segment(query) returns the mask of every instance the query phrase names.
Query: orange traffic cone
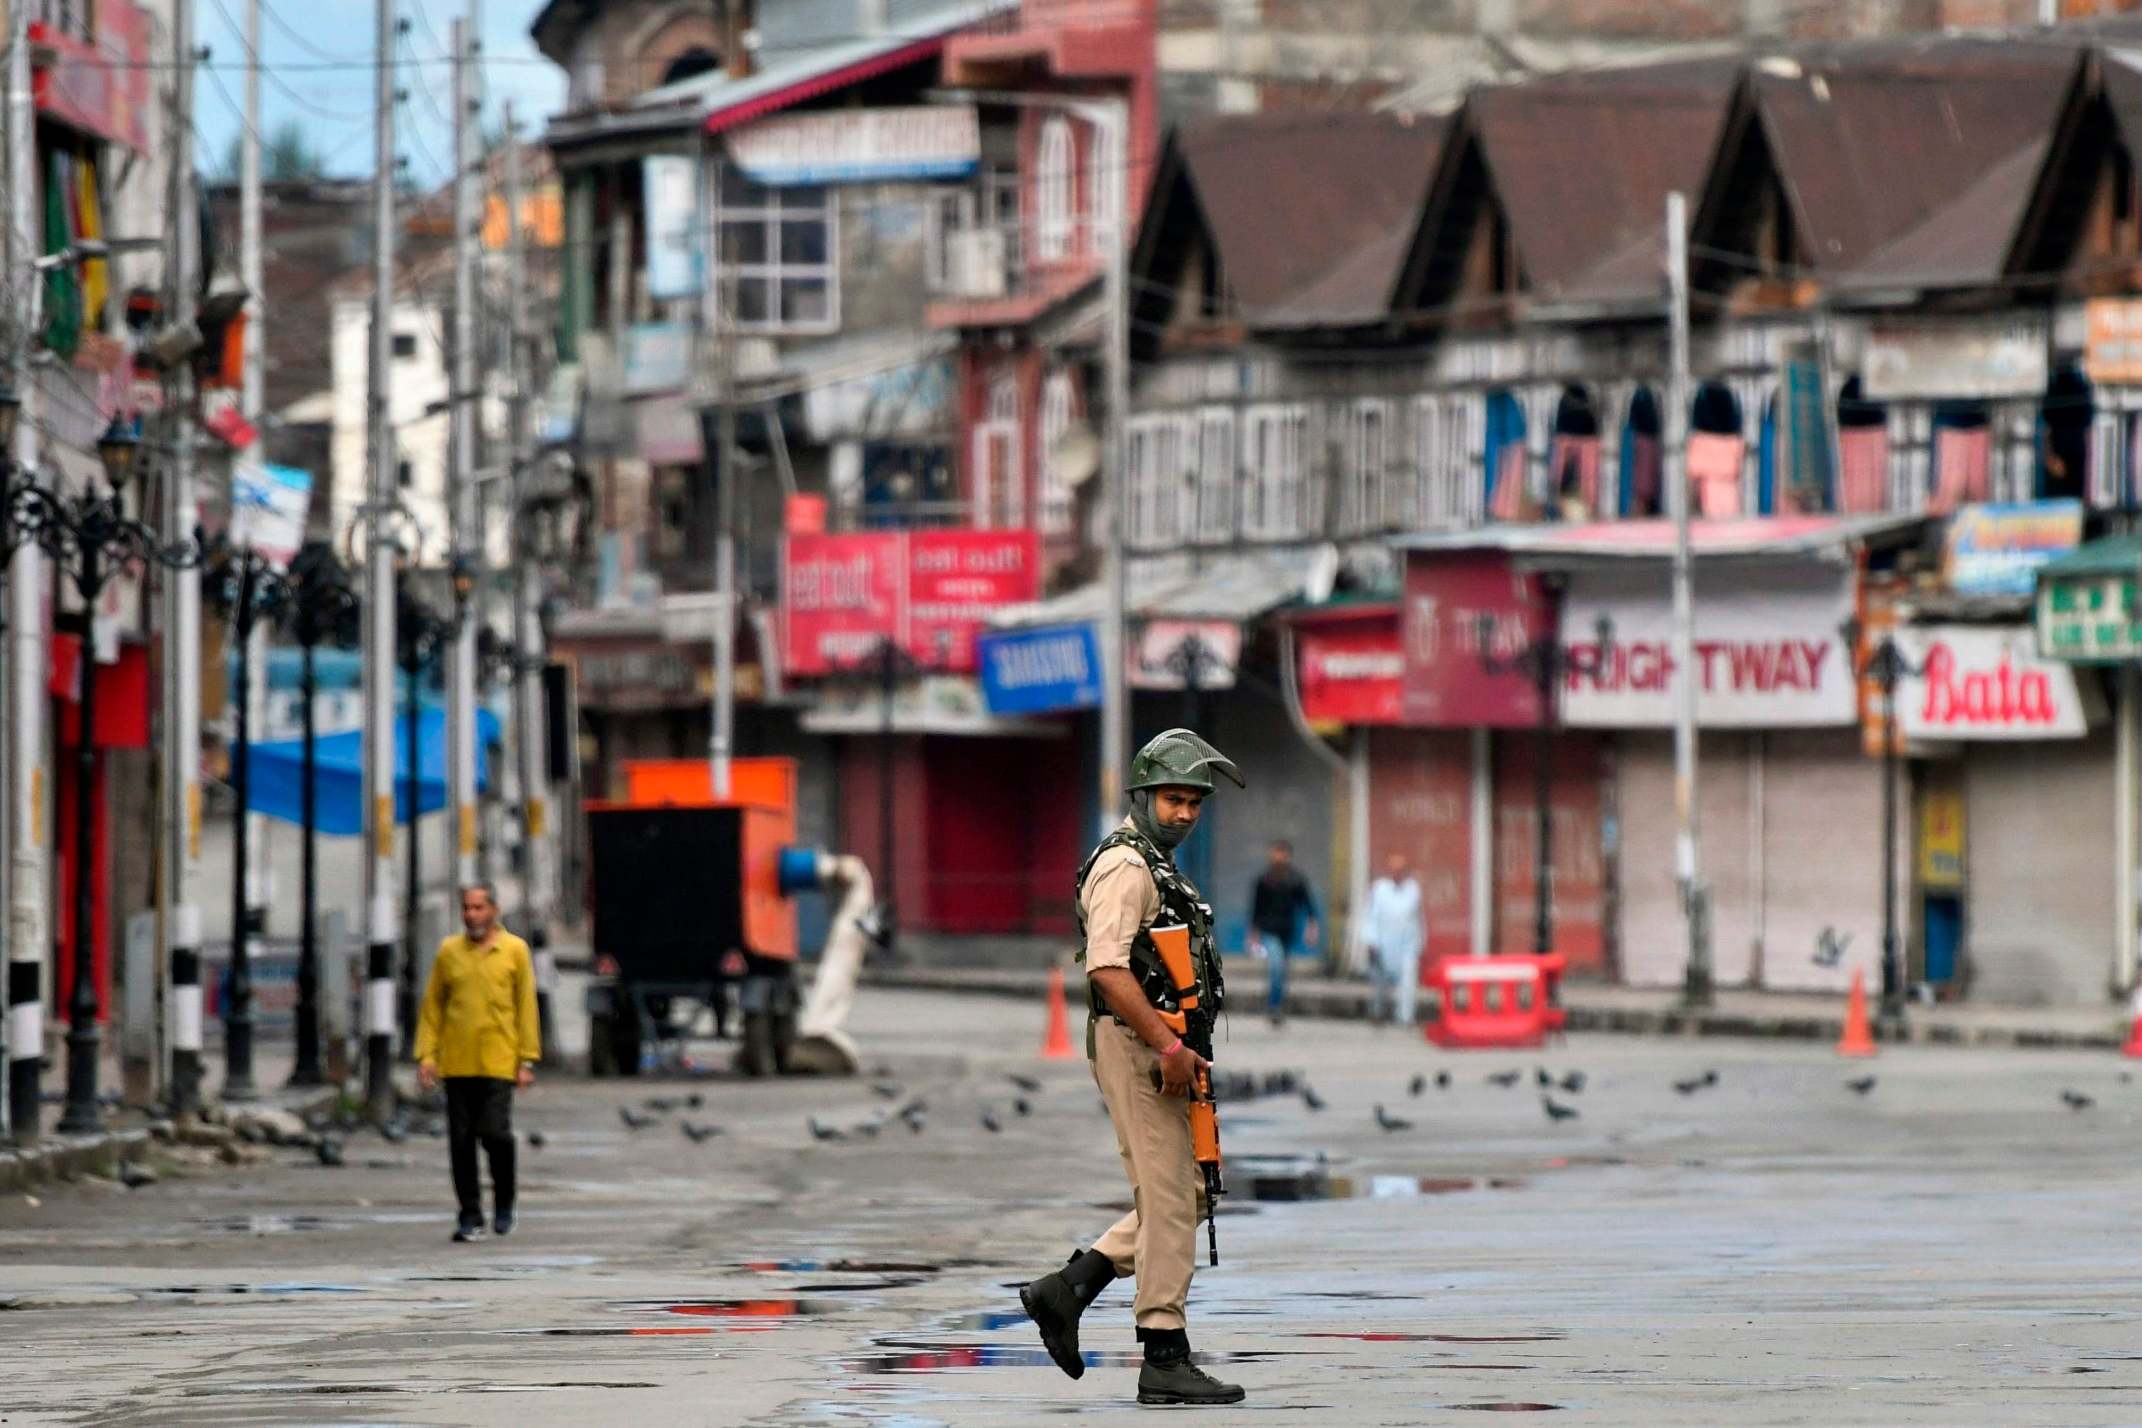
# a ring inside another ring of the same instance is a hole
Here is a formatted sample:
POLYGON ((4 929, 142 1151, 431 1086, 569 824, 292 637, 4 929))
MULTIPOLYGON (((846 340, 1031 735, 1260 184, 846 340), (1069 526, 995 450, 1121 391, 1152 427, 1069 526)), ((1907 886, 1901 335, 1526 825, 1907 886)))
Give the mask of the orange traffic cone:
POLYGON ((1843 1057, 1859 1058, 1872 1057, 1878 1053, 1872 1034, 1867 1010, 1863 971, 1855 970, 1851 981, 1843 1033, 1836 1047, 1836 1054, 1843 1057))
POLYGON ((1072 1059, 1076 1055, 1068 1034, 1064 975, 1061 967, 1052 967, 1049 980, 1047 1021, 1041 1055, 1045 1059, 1072 1059))
POLYGON ((2138 985, 2134 998, 2134 1008, 2135 1015, 2128 1040, 2121 1050, 2123 1057, 2133 1059, 2142 1058, 2142 985, 2138 985))

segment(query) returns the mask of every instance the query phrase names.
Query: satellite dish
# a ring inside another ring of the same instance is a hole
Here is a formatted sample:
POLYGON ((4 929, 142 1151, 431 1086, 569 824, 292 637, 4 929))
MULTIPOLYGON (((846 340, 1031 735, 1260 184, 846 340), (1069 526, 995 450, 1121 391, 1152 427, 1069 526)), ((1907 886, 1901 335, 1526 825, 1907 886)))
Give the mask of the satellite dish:
POLYGON ((1099 441, 1090 427, 1082 422, 1069 427, 1053 444, 1046 456, 1053 476, 1066 490, 1075 490, 1098 472, 1101 464, 1101 449, 1099 441))
POLYGON ((1335 590, 1341 567, 1340 554, 1335 544, 1325 543, 1316 549, 1303 580, 1303 595, 1311 604, 1320 604, 1330 600, 1335 590))

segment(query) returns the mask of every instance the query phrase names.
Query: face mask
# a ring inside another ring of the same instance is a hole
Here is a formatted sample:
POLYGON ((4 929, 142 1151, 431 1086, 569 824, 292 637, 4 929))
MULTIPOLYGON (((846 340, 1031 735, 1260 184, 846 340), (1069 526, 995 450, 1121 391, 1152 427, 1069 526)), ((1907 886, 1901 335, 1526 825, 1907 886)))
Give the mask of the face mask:
POLYGON ((1131 819, 1136 830, 1162 850, 1171 852, 1184 841, 1195 825, 1173 826, 1160 822, 1152 812, 1152 790, 1139 790, 1132 794, 1131 819))

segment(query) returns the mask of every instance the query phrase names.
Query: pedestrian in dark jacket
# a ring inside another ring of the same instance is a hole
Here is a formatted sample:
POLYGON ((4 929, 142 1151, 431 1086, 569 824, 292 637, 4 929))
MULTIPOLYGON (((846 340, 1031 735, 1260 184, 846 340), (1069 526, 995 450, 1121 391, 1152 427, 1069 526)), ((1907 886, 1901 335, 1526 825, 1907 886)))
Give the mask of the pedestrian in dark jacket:
POLYGON ((1299 948, 1312 953, 1320 944, 1319 909, 1309 884, 1292 862, 1291 844, 1279 839, 1270 845, 1267 866, 1253 886, 1250 918, 1251 936, 1268 960, 1268 1014, 1274 1027, 1283 1023, 1289 960, 1299 948))

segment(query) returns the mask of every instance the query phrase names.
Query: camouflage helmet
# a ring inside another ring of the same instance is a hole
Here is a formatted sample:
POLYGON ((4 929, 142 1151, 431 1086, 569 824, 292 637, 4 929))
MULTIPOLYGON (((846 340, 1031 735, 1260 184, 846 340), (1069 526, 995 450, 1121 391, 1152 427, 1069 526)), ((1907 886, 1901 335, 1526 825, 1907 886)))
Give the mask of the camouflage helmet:
POLYGON ((1196 733, 1184 728, 1172 728, 1156 736, 1141 749, 1131 762, 1128 791, 1164 787, 1184 787, 1210 793, 1215 787, 1209 770, 1217 768, 1239 787, 1247 787, 1234 763, 1196 733))

